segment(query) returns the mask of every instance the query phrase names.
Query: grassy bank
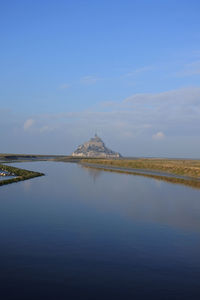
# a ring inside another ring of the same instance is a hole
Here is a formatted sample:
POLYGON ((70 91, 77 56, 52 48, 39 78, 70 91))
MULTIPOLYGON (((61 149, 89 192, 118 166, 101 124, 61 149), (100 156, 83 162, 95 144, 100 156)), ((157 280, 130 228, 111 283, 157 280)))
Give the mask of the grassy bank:
POLYGON ((21 169, 14 167, 0 164, 0 170, 6 171, 10 173, 10 174, 14 174, 16 177, 6 180, 6 176, 5 179, 5 180, 0 181, 0 186, 12 183, 27 180, 36 177, 43 176, 44 174, 42 173, 31 171, 23 169, 21 169))
MULTIPOLYGON (((187 179, 172 177, 166 177, 166 176, 150 174, 140 173, 136 171, 132 171, 122 170, 108 169, 104 167, 101 167, 101 170, 108 172, 117 172, 117 173, 133 175, 146 177, 155 179, 160 180, 174 184, 180 184, 188 186, 194 188, 200 189, 200 180, 196 179, 187 179)), ((95 167, 95 165, 84 165, 83 163, 83 167, 86 168, 90 168, 100 170, 99 168, 95 167)))
POLYGON ((67 156, 55 155, 44 155, 20 154, 0 154, 0 161, 4 163, 11 162, 15 162, 21 161, 19 162, 32 161, 37 161, 35 160, 41 161, 52 160, 61 159, 67 156))
POLYGON ((195 160, 183 159, 185 160, 179 159, 146 159, 140 158, 142 159, 82 159, 81 161, 82 163, 86 163, 113 167, 111 166, 129 169, 135 169, 152 170, 171 174, 189 177, 191 178, 200 179, 200 160, 195 160))

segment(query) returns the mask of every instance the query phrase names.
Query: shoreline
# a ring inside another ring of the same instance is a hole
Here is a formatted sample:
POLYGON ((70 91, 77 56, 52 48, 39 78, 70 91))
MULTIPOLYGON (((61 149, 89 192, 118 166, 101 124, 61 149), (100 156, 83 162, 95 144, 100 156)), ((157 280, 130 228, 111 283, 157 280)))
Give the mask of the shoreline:
MULTIPOLYGON (((16 168, 6 165, 8 164, 18 162, 26 162, 47 161, 76 163, 87 168, 93 168, 101 170, 148 177, 177 184, 181 184, 200 189, 200 160, 182 159, 172 159, 150 158, 123 158, 117 159, 93 158, 65 156, 40 156, 26 155, 13 155, 10 158, 0 162, 0 169, 13 173, 15 177, 5 180, 4 179, 0 181, 0 186, 11 183, 25 180, 45 175, 45 174, 16 168)), ((3 159, 3 155, 1 155, 1 159, 3 159)))
POLYGON ((0 186, 1 186, 5 185, 22 181, 37 177, 44 176, 45 174, 33 171, 31 171, 14 167, 0 164, 0 169, 4 171, 6 171, 13 174, 13 178, 0 180, 0 186))
POLYGON ((192 177, 174 174, 167 173, 148 169, 134 169, 121 167, 104 165, 92 163, 79 162, 81 163, 79 163, 82 167, 87 168, 91 168, 105 171, 109 172, 113 172, 132 175, 138 176, 142 176, 150 178, 164 181, 175 184, 181 184, 190 187, 200 189, 200 179, 192 177))

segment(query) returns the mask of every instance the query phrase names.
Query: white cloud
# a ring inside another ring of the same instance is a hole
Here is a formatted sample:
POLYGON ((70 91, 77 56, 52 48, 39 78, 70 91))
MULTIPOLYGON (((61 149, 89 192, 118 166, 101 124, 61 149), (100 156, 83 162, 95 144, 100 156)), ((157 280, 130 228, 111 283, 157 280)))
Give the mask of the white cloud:
POLYGON ((71 85, 66 83, 61 85, 60 85, 59 89, 67 89, 71 87, 71 85))
POLYGON ((85 76, 80 79, 81 84, 86 85, 90 85, 94 84, 98 81, 100 80, 100 79, 94 76, 85 76))
POLYGON ((161 105, 164 103, 175 104, 173 105, 184 103, 193 103, 193 101, 199 100, 200 92, 200 87, 189 87, 187 88, 182 88, 174 90, 167 91, 159 93, 153 93, 135 94, 127 98, 123 101, 125 105, 125 103, 134 104, 138 103, 142 104, 147 103, 159 105, 161 105))
POLYGON ((147 72, 152 70, 155 68, 152 66, 146 66, 139 68, 132 71, 124 75, 123 77, 130 77, 135 76, 139 74, 147 72))
POLYGON ((116 107, 116 102, 114 101, 104 101, 99 104, 103 107, 116 107))
POLYGON ((31 119, 27 119, 24 124, 24 126, 23 126, 25 131, 29 130, 35 122, 35 120, 31 119))
MULTIPOLYGON (((164 133, 169 137, 170 136, 199 135, 200 121, 200 88, 196 87, 192 87, 157 93, 135 94, 120 102, 111 103, 104 109, 107 111, 94 111, 70 112, 48 115, 42 117, 40 122, 44 122, 44 117, 47 126, 55 125, 61 128, 65 122, 69 128, 73 127, 86 132, 90 132, 93 127, 99 129, 103 132, 112 132, 122 138, 128 133, 128 135, 134 137, 145 136, 151 138, 158 131, 164 133)), ((154 137, 157 138, 163 138, 162 134, 154 137)), ((102 103, 104 107, 106 103, 102 103)))
POLYGON ((186 64, 181 71, 180 71, 175 74, 179 77, 190 76, 196 75, 200 75, 200 60, 193 62, 189 64, 186 64))
POLYGON ((41 134, 42 133, 49 130, 49 128, 46 124, 44 127, 43 125, 40 129, 41 134))
MULTIPOLYGON (((175 155, 180 156, 182 152, 186 156, 193 153, 199 154, 200 140, 199 128, 200 128, 200 87, 191 87, 157 93, 135 94, 120 102, 110 103, 106 108, 100 107, 104 111, 99 111, 99 104, 95 109, 76 112, 65 112, 35 116, 26 120, 23 129, 26 130, 33 129, 31 137, 35 141, 41 139, 45 136, 45 142, 54 147, 59 149, 59 142, 66 146, 66 154, 74 149, 74 145, 78 144, 86 140, 92 136, 96 130, 108 144, 113 142, 110 147, 119 151, 133 155, 137 153, 147 155, 158 153, 175 155), (155 140, 162 140, 162 143, 155 143, 155 140), (53 141, 59 141, 57 146, 53 141)), ((12 124, 8 123, 7 130, 12 137, 12 132, 16 131, 13 136, 20 136, 24 138, 22 132, 21 119, 20 115, 12 114, 12 124)), ((4 127, 7 119, 3 111, 0 120, 4 127)), ((41 146, 38 144, 38 152, 41 146)))
POLYGON ((161 140, 165 138, 165 134, 162 132, 158 132, 152 135, 153 140, 154 139, 157 140, 161 140))

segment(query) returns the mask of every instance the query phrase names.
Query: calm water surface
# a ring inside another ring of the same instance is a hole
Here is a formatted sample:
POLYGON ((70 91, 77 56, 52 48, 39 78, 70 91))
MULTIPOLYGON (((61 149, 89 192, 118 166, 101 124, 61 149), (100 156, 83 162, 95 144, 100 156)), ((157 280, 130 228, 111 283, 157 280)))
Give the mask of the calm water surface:
POLYGON ((180 185, 176 185, 143 177, 83 168, 76 164, 47 162, 14 163, 13 165, 32 170, 44 172, 46 176, 0 187, 0 299, 4 300, 11 299, 53 299, 58 300, 71 299, 196 299, 200 299, 200 191, 180 185))
POLYGON ((11 179, 15 176, 0 176, 0 181, 5 180, 11 179))

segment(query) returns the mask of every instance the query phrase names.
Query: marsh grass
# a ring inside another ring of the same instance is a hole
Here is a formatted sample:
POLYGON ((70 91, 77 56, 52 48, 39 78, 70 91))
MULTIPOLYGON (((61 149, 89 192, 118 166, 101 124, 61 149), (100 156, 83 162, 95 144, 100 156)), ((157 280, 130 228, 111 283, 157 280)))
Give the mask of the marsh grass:
POLYGON ((99 168, 99 167, 92 166, 92 164, 90 165, 83 165, 85 164, 81 165, 85 168, 90 168, 100 170, 100 169, 104 171, 109 172, 119 173, 133 175, 146 177, 158 180, 160 180, 174 184, 180 184, 194 188, 200 189, 200 180, 196 179, 187 179, 175 177, 170 177, 170 175, 169 173, 169 177, 160 175, 150 174, 144 173, 140 173, 136 171, 131 171, 115 169, 110 169, 103 167, 103 166, 99 168))
POLYGON ((14 177, 10 179, 0 181, 0 186, 12 183, 27 180, 36 177, 43 176, 44 174, 42 173, 31 171, 14 167, 0 164, 0 169, 4 171, 6 171, 12 174, 14 174, 15 177, 14 177))
POLYGON ((200 180, 200 160, 195 160, 183 159, 185 160, 179 159, 125 159, 84 159, 80 161, 83 163, 99 164, 100 165, 120 167, 128 169, 142 169, 158 171, 167 173, 172 174, 190 177, 193 178, 199 178, 200 180))

